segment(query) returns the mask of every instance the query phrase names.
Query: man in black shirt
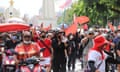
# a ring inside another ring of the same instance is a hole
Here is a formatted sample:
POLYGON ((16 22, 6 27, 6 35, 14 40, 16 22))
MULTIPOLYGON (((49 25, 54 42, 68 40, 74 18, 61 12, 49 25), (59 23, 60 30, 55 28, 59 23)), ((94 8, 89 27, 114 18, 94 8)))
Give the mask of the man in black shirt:
POLYGON ((62 37, 60 32, 59 34, 56 34, 52 40, 53 54, 53 72, 66 72, 66 49, 65 45, 62 41, 62 37), (56 35, 57 35, 57 36, 56 37, 56 35))
POLYGON ((74 38, 74 36, 72 34, 68 36, 68 44, 67 48, 68 58, 68 69, 70 72, 71 68, 70 70, 72 64, 72 71, 76 70, 75 69, 75 65, 76 55, 77 50, 74 38))
POLYGON ((20 43, 20 41, 18 41, 18 39, 16 35, 12 35, 14 36, 11 36, 11 39, 6 41, 7 50, 8 49, 14 49, 18 43, 20 43))

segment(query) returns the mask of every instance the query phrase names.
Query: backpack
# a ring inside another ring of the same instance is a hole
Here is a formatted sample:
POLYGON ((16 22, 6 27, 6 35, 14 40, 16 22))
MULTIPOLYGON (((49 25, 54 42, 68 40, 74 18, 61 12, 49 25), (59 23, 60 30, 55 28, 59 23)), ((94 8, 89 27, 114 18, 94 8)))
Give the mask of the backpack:
MULTIPOLYGON (((84 71, 85 72, 91 72, 90 67, 89 69, 88 63, 84 71)), ((100 69, 98 68, 102 65, 103 61, 101 61, 100 64, 99 63, 96 69, 100 69)))

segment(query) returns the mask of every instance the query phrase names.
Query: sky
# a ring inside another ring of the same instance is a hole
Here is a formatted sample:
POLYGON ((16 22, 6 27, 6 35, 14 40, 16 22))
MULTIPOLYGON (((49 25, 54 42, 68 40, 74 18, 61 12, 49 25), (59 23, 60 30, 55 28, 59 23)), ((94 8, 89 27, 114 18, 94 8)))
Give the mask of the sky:
MULTIPOLYGON (((20 11, 21 16, 25 15, 23 14, 28 14, 29 16, 38 15, 39 13, 39 11, 42 6, 42 4, 43 0, 14 0, 14 7, 20 11)), ((59 7, 66 1, 64 0, 55 0, 55 11, 57 12, 61 9, 59 7)), ((0 0, 0 7, 8 8, 10 6, 9 1, 11 0, 0 0)), ((75 0, 73 0, 73 1, 74 1, 75 0)))

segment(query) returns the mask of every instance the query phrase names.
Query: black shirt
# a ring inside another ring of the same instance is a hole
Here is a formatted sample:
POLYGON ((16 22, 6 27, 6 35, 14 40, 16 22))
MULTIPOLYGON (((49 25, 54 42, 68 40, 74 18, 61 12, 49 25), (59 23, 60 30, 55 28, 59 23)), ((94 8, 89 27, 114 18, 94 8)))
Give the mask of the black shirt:
POLYGON ((76 50, 76 45, 74 40, 70 40, 66 43, 68 44, 67 49, 68 52, 71 50, 72 53, 76 52, 77 48, 76 50), (71 48, 71 49, 70 50, 70 48, 71 48))
POLYGON ((54 52, 53 54, 55 58, 60 58, 63 57, 61 58, 65 57, 65 50, 66 48, 64 43, 62 41, 59 45, 57 39, 53 39, 52 41, 52 45, 54 52))
POLYGON ((12 40, 8 40, 7 42, 6 40, 6 45, 7 49, 14 49, 18 43, 21 43, 19 41, 13 42, 12 40))

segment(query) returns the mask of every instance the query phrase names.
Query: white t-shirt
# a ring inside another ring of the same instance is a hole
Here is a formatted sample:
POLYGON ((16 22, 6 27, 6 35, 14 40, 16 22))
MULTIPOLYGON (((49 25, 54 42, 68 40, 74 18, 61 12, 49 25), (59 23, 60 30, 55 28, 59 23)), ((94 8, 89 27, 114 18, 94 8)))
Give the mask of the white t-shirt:
POLYGON ((98 52, 94 50, 91 50, 88 54, 88 61, 92 61, 90 60, 95 61, 95 67, 97 68, 100 63, 102 62, 102 63, 98 69, 100 72, 105 72, 105 60, 107 55, 104 53, 105 55, 105 59, 102 59, 102 55, 98 52))

